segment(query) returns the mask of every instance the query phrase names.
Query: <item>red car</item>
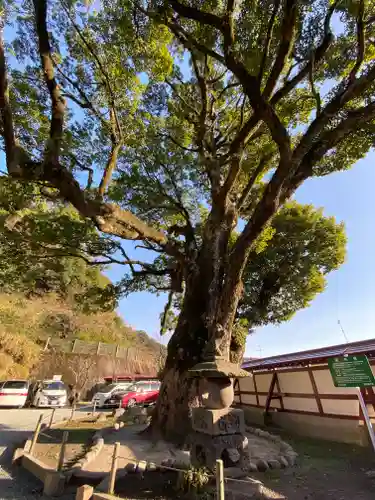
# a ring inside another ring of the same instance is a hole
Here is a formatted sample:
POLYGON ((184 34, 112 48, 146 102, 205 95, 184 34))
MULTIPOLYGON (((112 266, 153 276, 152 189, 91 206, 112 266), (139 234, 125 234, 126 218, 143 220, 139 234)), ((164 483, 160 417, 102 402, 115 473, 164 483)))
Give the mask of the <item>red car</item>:
POLYGON ((148 381, 140 381, 131 386, 126 392, 123 396, 121 406, 124 408, 133 406, 137 404, 142 404, 147 405, 156 402, 159 394, 160 386, 160 382, 154 381, 146 382, 148 381))

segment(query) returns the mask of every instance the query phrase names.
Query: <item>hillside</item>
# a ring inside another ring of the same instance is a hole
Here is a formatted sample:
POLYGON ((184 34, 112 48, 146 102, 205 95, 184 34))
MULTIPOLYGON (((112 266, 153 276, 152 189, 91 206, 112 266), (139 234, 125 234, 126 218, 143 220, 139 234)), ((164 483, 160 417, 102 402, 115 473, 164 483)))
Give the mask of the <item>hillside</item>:
POLYGON ((26 377, 41 358, 42 347, 48 337, 67 342, 74 339, 118 344, 122 346, 135 348, 139 358, 154 364, 160 359, 161 352, 165 351, 164 347, 149 337, 142 331, 137 331, 126 325, 120 317, 114 312, 109 311, 86 314, 70 305, 68 301, 54 294, 49 294, 28 298, 21 294, 10 294, 0 293, 0 378, 11 377, 26 377))
MULTIPOLYGON (((33 369, 39 368, 42 362, 47 363, 46 357, 41 355, 41 348, 49 337, 54 341, 68 342, 74 339, 88 341, 118 344, 124 347, 132 347, 137 359, 133 359, 133 368, 147 369, 149 364, 154 370, 165 348, 152 339, 143 331, 137 331, 127 325, 115 312, 122 289, 105 277, 106 265, 101 264, 117 253, 118 247, 106 238, 100 236, 94 225, 81 219, 72 207, 60 202, 46 199, 39 186, 27 186, 0 175, 0 379, 6 377, 27 377, 33 369)), ((122 364, 121 369, 126 370, 126 366, 122 364)), ((126 359, 130 369, 130 359, 126 359)))

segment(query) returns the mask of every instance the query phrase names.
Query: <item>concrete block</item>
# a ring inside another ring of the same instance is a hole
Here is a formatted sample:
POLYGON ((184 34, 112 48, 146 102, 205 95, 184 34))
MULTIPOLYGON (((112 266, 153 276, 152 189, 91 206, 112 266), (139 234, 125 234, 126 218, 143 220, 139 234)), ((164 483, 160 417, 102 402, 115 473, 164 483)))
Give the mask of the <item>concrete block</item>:
POLYGON ((224 469, 224 476, 229 478, 236 479, 243 478, 247 476, 247 471, 242 470, 240 467, 228 467, 224 469))
MULTIPOLYGON (((95 491, 106 493, 108 492, 110 476, 110 474, 107 474, 99 484, 99 485, 95 487, 95 491)), ((127 471, 124 469, 119 469, 116 471, 116 475, 115 484, 118 479, 125 477, 127 475, 127 471)))
POLYGON ((59 496, 63 494, 65 486, 65 476, 57 472, 53 472, 51 473, 47 473, 45 477, 44 482, 43 494, 47 496, 59 496))
POLYGON ((211 435, 233 434, 238 433, 244 434, 245 430, 245 423, 243 410, 233 408, 217 409, 209 409, 200 407, 198 408, 193 408, 192 413, 192 427, 196 431, 211 435))
POLYGON ((260 459, 258 460, 257 460, 256 464, 258 471, 263 472, 265 472, 269 467, 267 462, 261 459, 260 459))
POLYGON ((12 464, 14 465, 21 465, 21 460, 24 454, 24 449, 22 448, 18 448, 16 449, 15 450, 13 454, 12 460, 12 464))
POLYGON ((136 473, 138 473, 143 474, 146 470, 147 466, 147 462, 143 460, 142 460, 138 462, 136 468, 136 473))
POLYGON ((148 462, 147 465, 147 469, 145 470, 152 472, 150 471, 155 471, 159 468, 158 467, 155 463, 151 462, 148 462))
POLYGON ((113 415, 115 418, 119 418, 123 416, 125 412, 125 409, 123 408, 118 408, 114 410, 113 415))
POLYGON ((280 469, 281 467, 280 461, 278 460, 268 460, 268 464, 271 469, 280 469))
POLYGON ((283 468, 285 468, 289 466, 289 464, 285 457, 283 456, 282 455, 279 459, 280 463, 283 468))
POLYGON ((32 456, 27 453, 25 453, 22 458, 21 462, 23 467, 30 472, 39 479, 44 482, 45 477, 48 472, 55 472, 54 469, 47 466, 42 462, 36 458, 32 456))
POLYGON ((94 490, 92 486, 86 485, 81 485, 77 490, 76 495, 76 499, 74 500, 90 500, 93 494, 94 490))
POLYGON ((134 473, 136 470, 136 464, 132 462, 129 462, 125 467, 126 472, 129 473, 134 473))

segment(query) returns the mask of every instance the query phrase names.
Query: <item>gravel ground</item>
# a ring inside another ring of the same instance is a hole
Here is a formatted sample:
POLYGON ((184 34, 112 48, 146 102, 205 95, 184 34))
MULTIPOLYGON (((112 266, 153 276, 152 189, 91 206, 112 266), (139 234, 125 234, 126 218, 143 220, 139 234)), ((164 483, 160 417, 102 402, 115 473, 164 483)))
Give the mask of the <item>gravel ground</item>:
MULTIPOLYGON (((40 415, 42 413, 47 417, 51 413, 49 409, 40 410, 34 409, 2 409, 0 412, 0 500, 32 500, 42 498, 42 484, 24 470, 20 470, 16 467, 12 468, 10 464, 14 448, 25 440, 31 436, 40 415)), ((56 419, 60 420, 70 415, 70 409, 56 410, 56 419)), ((75 497, 72 493, 59 498, 62 500, 71 500, 75 497)))

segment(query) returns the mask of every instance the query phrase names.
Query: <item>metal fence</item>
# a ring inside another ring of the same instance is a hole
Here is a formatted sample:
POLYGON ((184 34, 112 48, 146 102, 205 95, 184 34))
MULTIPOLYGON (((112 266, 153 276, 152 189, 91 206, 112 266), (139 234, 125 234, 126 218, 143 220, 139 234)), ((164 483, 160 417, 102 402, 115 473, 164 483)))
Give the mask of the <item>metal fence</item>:
MULTIPOLYGON (((89 342, 77 339, 72 340, 56 339, 48 338, 45 342, 44 349, 45 351, 52 349, 69 354, 71 353, 78 354, 104 356, 129 359, 130 358, 137 359, 140 354, 140 349, 133 347, 126 347, 119 344, 112 344, 101 342, 89 342)), ((143 354, 147 357, 147 354, 151 355, 145 350, 143 354)))

